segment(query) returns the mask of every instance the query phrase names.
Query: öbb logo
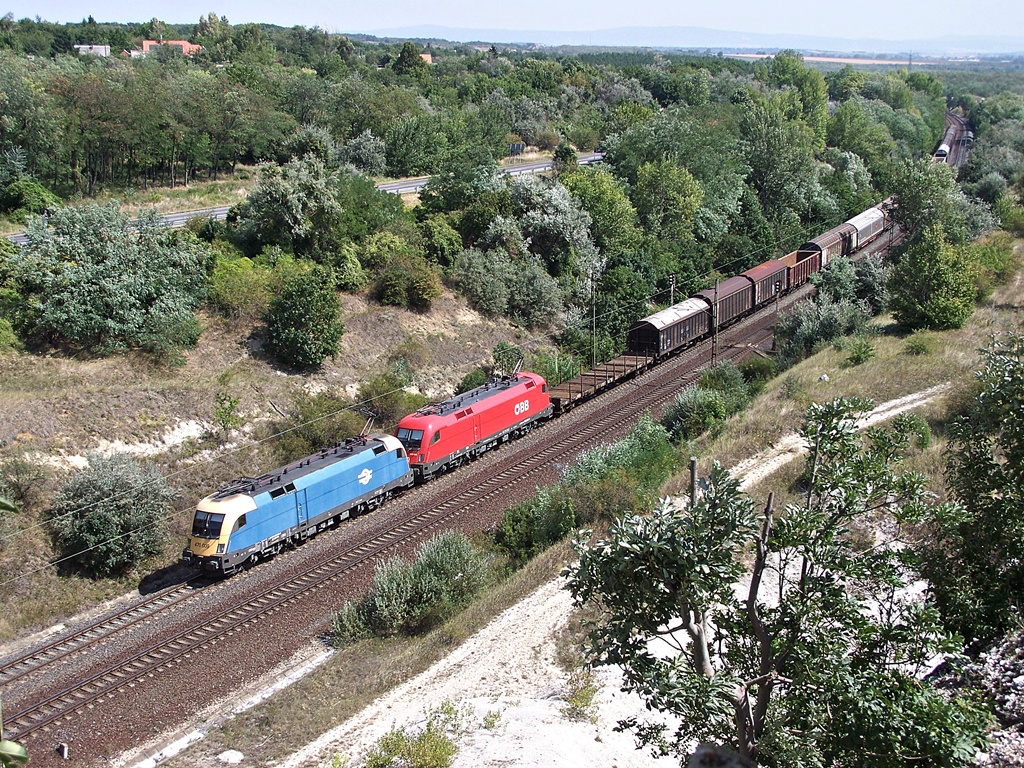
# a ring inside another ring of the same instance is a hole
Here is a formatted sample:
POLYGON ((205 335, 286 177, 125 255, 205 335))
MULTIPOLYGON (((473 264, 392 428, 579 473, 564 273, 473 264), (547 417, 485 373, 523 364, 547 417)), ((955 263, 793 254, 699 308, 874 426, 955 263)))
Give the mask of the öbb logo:
POLYGON ((514 413, 518 416, 527 413, 529 410, 529 402, 527 399, 526 401, 522 401, 516 404, 514 408, 514 413))

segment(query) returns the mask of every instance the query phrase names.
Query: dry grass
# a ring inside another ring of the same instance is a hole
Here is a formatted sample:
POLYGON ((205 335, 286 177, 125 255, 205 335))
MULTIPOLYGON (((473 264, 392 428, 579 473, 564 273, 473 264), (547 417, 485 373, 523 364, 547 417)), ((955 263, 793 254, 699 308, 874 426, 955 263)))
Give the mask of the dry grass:
POLYGON ((161 764, 170 768, 190 768, 195 765, 214 764, 215 756, 227 749, 236 749, 245 754, 247 764, 271 765, 348 719, 391 689, 427 669, 464 642, 498 615, 556 576, 571 555, 568 544, 563 543, 546 551, 506 581, 495 587, 441 627, 422 637, 364 641, 348 647, 319 669, 265 703, 228 721, 204 740, 180 755, 161 764))

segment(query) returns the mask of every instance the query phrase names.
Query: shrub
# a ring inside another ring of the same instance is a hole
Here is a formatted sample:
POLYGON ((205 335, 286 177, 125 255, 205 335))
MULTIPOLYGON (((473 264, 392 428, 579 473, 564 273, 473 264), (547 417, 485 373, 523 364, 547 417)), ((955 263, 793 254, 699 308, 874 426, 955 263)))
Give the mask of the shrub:
POLYGON ((458 385, 455 394, 461 394, 484 384, 488 381, 488 374, 481 368, 475 368, 464 376, 458 385))
POLYGON ((377 741, 368 751, 365 758, 365 768, 391 768, 396 765, 405 768, 446 768, 452 764, 458 752, 457 741, 464 731, 463 721, 467 713, 465 709, 458 707, 450 701, 444 701, 437 709, 429 711, 423 729, 416 734, 404 727, 400 728, 394 727, 377 741))
POLYGON ((499 549, 506 553, 515 565, 521 565, 543 550, 567 536, 577 526, 573 501, 563 488, 540 488, 534 498, 506 510, 495 534, 495 543, 499 549))
POLYGON ((775 362, 772 358, 752 357, 741 362, 738 366, 751 396, 755 396, 763 391, 765 384, 777 374, 777 367, 775 362))
POLYGON ((332 619, 335 643, 343 645, 368 635, 387 636, 403 633, 410 634, 426 630, 445 620, 467 604, 480 590, 489 578, 486 560, 462 533, 448 532, 434 537, 422 546, 415 561, 409 563, 397 557, 377 564, 374 574, 374 583, 369 593, 358 603, 346 603, 341 612, 332 619))
POLYGON ((461 235, 451 225, 447 217, 442 214, 434 214, 427 217, 419 227, 424 240, 427 258, 447 271, 453 267, 457 256, 463 249, 463 243, 461 235))
POLYGON ((352 410, 352 403, 347 397, 326 391, 311 395, 299 393, 294 402, 295 412, 293 416, 274 425, 273 431, 283 433, 274 446, 275 455, 282 464, 311 454, 346 438, 360 434, 366 421, 364 416, 352 410))
POLYGON ((229 260, 218 260, 210 279, 208 297, 210 304, 229 318, 249 321, 253 321, 263 316, 269 307, 274 279, 272 270, 266 267, 256 266, 252 260, 246 257, 229 260))
POLYGON ((819 346, 860 331, 866 326, 869 314, 864 304, 847 301, 835 302, 820 296, 816 301, 799 303, 792 312, 783 316, 778 323, 777 337, 780 341, 779 346, 780 365, 786 367, 810 354, 819 346))
POLYGON ((61 199, 37 182, 22 178, 10 184, 0 192, 0 210, 7 212, 21 211, 25 214, 41 214, 48 209, 51 213, 61 205, 61 199))
POLYGON ((382 270, 378 286, 378 299, 383 304, 410 308, 420 311, 428 311, 433 302, 443 294, 440 279, 419 254, 412 257, 396 258, 382 270))
POLYGON ((856 366, 864 363, 871 359, 875 356, 875 346, 868 338, 862 337, 856 337, 851 341, 847 347, 848 355, 846 361, 849 366, 856 366))
POLYGON ((327 357, 332 357, 337 353, 339 340, 345 329, 339 317, 339 306, 330 269, 316 267, 311 270, 297 273, 286 282, 281 294, 272 300, 267 315, 267 350, 280 362, 299 368, 319 367, 327 357))
POLYGON ((93 575, 104 576, 123 571, 137 564, 144 558, 159 551, 159 545, 166 527, 170 502, 174 495, 161 474, 154 466, 141 464, 129 456, 118 454, 107 457, 93 454, 89 458, 87 467, 74 475, 59 489, 53 501, 49 524, 63 556, 76 562, 93 575))
POLYGON ((429 401, 422 395, 406 392, 404 388, 410 385, 412 380, 405 366, 397 366, 391 370, 370 379, 361 386, 359 392, 359 402, 373 413, 376 421, 382 428, 389 427, 406 415, 425 405, 429 401))
POLYGON ((674 439, 692 440, 722 423, 728 415, 726 401, 720 391, 691 386, 680 392, 665 410, 661 423, 674 439))
POLYGON ((716 391, 721 394, 726 410, 726 416, 731 415, 745 408, 749 400, 749 390, 743 375, 737 366, 732 361, 726 361, 715 366, 703 370, 698 381, 698 386, 703 389, 716 391))
POLYGON ((14 502, 23 509, 32 507, 42 499, 44 489, 51 474, 46 465, 30 459, 26 453, 14 453, 0 461, 0 496, 14 502))
POLYGON ((336 253, 326 260, 332 267, 337 289, 344 291, 357 291, 366 285, 369 280, 359 260, 356 245, 347 243, 340 247, 336 253))
POLYGON ((920 332, 915 332, 906 340, 905 347, 907 354, 915 356, 928 355, 933 351, 929 337, 925 334, 920 332))
POLYGON ((0 318, 0 356, 5 355, 3 354, 19 349, 20 343, 9 321, 4 318, 0 318))
POLYGON ((29 227, 29 243, 7 261, 16 290, 33 310, 31 316, 22 316, 25 328, 18 331, 47 341, 62 342, 101 351, 132 346, 161 352, 169 346, 193 345, 200 329, 191 311, 205 298, 208 251, 192 234, 182 230, 167 230, 152 213, 132 222, 123 216, 115 204, 61 209, 49 217, 53 229, 44 229, 38 221, 29 227))

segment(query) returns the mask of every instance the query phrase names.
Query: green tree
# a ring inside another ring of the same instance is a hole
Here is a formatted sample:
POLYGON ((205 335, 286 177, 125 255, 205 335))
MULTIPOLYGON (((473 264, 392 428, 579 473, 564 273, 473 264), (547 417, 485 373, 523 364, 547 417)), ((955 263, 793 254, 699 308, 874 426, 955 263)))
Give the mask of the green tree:
POLYGON ((702 486, 698 502, 686 511, 666 501, 651 516, 627 515, 612 525, 608 539, 588 546, 578 541, 579 563, 565 569, 575 605, 594 604, 604 615, 591 635, 594 663, 622 665, 625 689, 640 694, 649 708, 678 716, 677 730, 635 718, 624 721, 642 743, 681 756, 697 742, 725 743, 758 765, 846 765, 850 755, 871 756, 871 765, 898 767, 912 762, 968 767, 983 739, 988 717, 976 703, 940 692, 918 677, 936 653, 954 653, 962 647, 942 632, 935 609, 900 595, 914 569, 913 554, 899 544, 899 530, 931 514, 923 476, 896 472, 913 420, 898 416, 891 429, 872 428, 859 438, 854 419, 872 405, 868 401, 840 400, 810 408, 801 433, 809 445, 806 499, 776 515, 770 503, 759 517, 750 498, 739 492, 738 483, 717 465, 702 486), (894 539, 864 547, 848 531, 866 517, 888 520, 894 539), (753 557, 749 586, 740 597, 735 588, 753 557))
POLYGON ((345 327, 339 317, 339 304, 331 271, 323 267, 316 267, 310 270, 298 272, 286 282, 280 295, 272 300, 267 315, 267 350, 280 362, 299 368, 319 367, 326 358, 337 354, 339 341, 345 327))
POLYGON ((636 181, 633 192, 633 201, 646 231, 656 238, 677 242, 693 239, 695 218, 703 202, 704 194, 700 184, 688 170, 668 157, 655 162, 642 164, 638 167, 636 181))
POLYGON ((949 329, 962 327, 973 313, 977 290, 976 280, 977 268, 966 247, 948 242, 941 224, 933 224, 924 229, 919 240, 909 246, 906 252, 892 270, 889 277, 890 305, 894 318, 901 324, 909 328, 949 329))
POLYGON ((392 65, 393 70, 399 75, 418 75, 424 73, 428 70, 429 66, 425 60, 420 56, 421 52, 418 46, 414 43, 408 41, 404 43, 398 56, 392 65))
POLYGON ((891 218, 913 240, 931 225, 940 224, 948 238, 961 242, 966 238, 965 223, 962 194, 958 193, 950 167, 944 163, 934 163, 927 159, 915 163, 907 162, 899 163, 894 170, 891 183, 892 205, 887 209, 891 218))
POLYGON ((116 203, 105 206, 86 206, 60 209, 50 217, 48 229, 39 218, 28 227, 28 245, 7 261, 24 304, 19 312, 19 332, 29 337, 101 351, 129 347, 163 351, 175 346, 192 346, 200 333, 193 311, 206 295, 205 266, 209 256, 202 243, 185 230, 167 230, 152 212, 133 222, 121 214, 116 203))
POLYGON ((125 453, 108 456, 93 454, 88 457, 88 466, 73 475, 57 492, 52 503, 49 524, 64 557, 78 563, 93 575, 106 576, 121 572, 136 565, 146 557, 159 551, 169 515, 169 505, 175 494, 155 467, 141 464, 125 453))
POLYGON ((606 169, 586 167, 560 175, 560 181, 580 202, 592 219, 591 230, 595 243, 601 251, 610 254, 637 249, 642 237, 638 226, 637 215, 624 189, 606 169))
POLYGON ((947 478, 952 496, 963 506, 963 516, 943 521, 928 548, 926 574, 947 627, 972 640, 991 641, 1018 622, 1024 606, 1024 428, 1024 336, 1016 333, 995 339, 985 353, 985 367, 977 373, 979 387, 965 412, 954 419, 949 429, 949 449, 947 455, 947 478))

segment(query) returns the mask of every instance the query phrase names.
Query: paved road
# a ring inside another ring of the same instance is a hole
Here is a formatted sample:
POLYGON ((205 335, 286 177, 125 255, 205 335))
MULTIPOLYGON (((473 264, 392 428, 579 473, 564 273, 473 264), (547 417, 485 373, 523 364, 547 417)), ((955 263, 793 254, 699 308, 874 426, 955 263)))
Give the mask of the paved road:
MULTIPOLYGON (((190 218, 201 217, 222 220, 226 218, 230 206, 223 206, 175 213, 162 216, 161 220, 169 227, 183 227, 190 218)), ((376 185, 377 189, 396 194, 418 192, 425 187, 430 177, 421 177, 376 185)), ((548 160, 503 167, 499 168, 499 174, 509 176, 541 173, 552 169, 553 162, 548 160)), ((601 162, 603 153, 582 153, 577 158, 580 165, 587 165, 601 162)), ((19 245, 24 245, 28 242, 25 234, 8 235, 9 240, 19 245)))

